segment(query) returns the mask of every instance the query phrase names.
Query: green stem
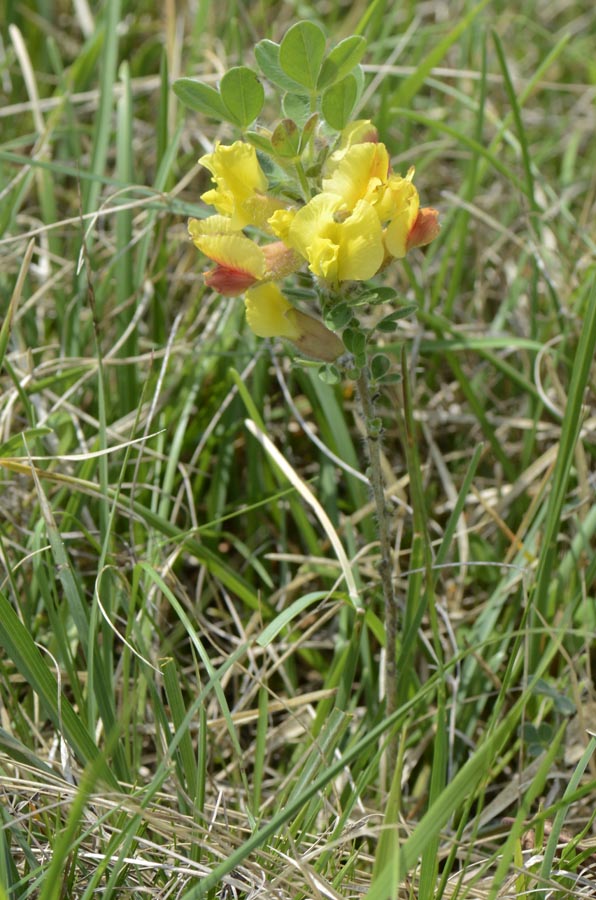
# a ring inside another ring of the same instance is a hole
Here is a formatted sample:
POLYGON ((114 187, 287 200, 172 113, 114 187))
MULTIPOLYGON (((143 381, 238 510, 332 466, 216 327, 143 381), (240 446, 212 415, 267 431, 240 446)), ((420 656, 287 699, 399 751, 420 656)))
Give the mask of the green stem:
POLYGON ((295 163, 295 170, 299 180, 305 201, 306 204, 311 198, 311 194, 312 194, 309 183, 302 164, 298 159, 295 163))
MULTIPOLYGON (((366 440, 370 469, 370 479, 376 511, 381 558, 379 569, 384 602, 384 618, 386 643, 384 671, 386 706, 386 715, 390 716, 397 709, 397 678, 396 651, 398 628, 398 611, 392 575, 392 552, 389 513, 385 501, 384 483, 381 464, 380 429, 376 422, 374 402, 371 394, 368 371, 365 367, 357 382, 360 400, 365 422, 366 440)), ((397 739, 392 739, 388 748, 389 769, 396 758, 397 750, 397 739)))

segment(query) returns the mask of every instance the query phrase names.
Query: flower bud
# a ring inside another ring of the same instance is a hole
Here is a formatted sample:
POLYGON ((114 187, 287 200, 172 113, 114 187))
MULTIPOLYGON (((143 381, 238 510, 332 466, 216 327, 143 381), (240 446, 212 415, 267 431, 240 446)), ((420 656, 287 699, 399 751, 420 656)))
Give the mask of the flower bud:
POLYGON ((440 230, 440 225, 438 219, 439 212, 433 208, 423 208, 418 211, 417 217, 407 236, 406 249, 409 250, 415 247, 425 246, 433 240, 438 234, 440 230))

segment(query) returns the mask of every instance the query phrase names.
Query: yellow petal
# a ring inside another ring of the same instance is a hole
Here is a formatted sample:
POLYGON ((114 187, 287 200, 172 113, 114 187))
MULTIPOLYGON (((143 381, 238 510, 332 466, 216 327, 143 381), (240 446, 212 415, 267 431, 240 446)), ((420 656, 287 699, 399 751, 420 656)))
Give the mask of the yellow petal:
POLYGON ((384 258, 383 236, 379 219, 372 206, 364 200, 358 200, 351 214, 344 208, 342 198, 334 194, 321 193, 317 195, 304 207, 296 213, 288 235, 289 243, 308 260, 311 272, 333 284, 347 280, 367 280, 377 272, 384 258))
MULTIPOLYGON (((308 259, 315 274, 321 275, 321 272, 312 267, 311 246, 321 240, 329 240, 336 244, 337 227, 343 204, 342 198, 336 195, 327 193, 319 193, 295 214, 285 240, 305 258, 308 259)), ((315 256, 320 252, 316 251, 315 256)))
POLYGON ((236 196, 245 198, 255 191, 266 192, 268 185, 266 177, 258 161, 255 148, 251 145, 242 141, 237 141, 230 145, 217 144, 213 152, 205 155, 199 159, 199 163, 205 167, 211 172, 218 187, 224 187, 236 196))
POLYGON ((292 340, 300 337, 300 328, 284 315, 293 307, 274 283, 267 283, 248 290, 245 297, 245 302, 247 321, 252 331, 259 337, 283 337, 292 340))
POLYGON ((377 272, 382 264, 385 254, 382 229, 377 215, 372 206, 363 199, 356 204, 353 214, 340 225, 340 244, 338 274, 338 281, 353 280, 368 280, 377 272))
POLYGON ((389 169, 389 157, 385 145, 374 143, 358 143, 350 147, 337 164, 329 167, 331 173, 329 177, 323 179, 323 190, 340 195, 348 209, 353 209, 359 199, 365 199, 372 203, 379 189, 386 181, 389 169))
POLYGON ((332 284, 337 284, 339 281, 339 258, 340 248, 338 235, 333 239, 326 237, 317 236, 312 242, 309 249, 309 267, 314 274, 332 284))
POLYGON ((269 198, 262 196, 262 202, 255 204, 256 195, 264 195, 268 186, 267 179, 259 164, 254 146, 241 141, 237 141, 229 146, 218 144, 213 152, 202 157, 198 162, 210 171, 217 186, 201 195, 201 199, 206 203, 214 206, 221 215, 231 217, 234 228, 241 228, 248 224, 261 224, 256 220, 262 212, 263 222, 273 211, 269 198))
POLYGON ((418 192, 409 178, 403 178, 399 175, 391 175, 381 190, 376 207, 381 222, 386 223, 407 210, 413 224, 416 219, 419 203, 418 192))
POLYGON ((387 226, 385 233, 385 243, 388 253, 395 258, 403 258, 406 254, 408 246, 408 237, 417 219, 419 208, 419 200, 418 193, 411 183, 404 181, 408 189, 401 192, 400 204, 396 204, 396 208, 387 226))
POLYGON ((294 308, 276 285, 271 282, 250 289, 246 293, 245 302, 247 321, 252 331, 259 337, 281 337, 291 341, 301 352, 313 358, 330 362, 338 358, 345 350, 344 345, 338 337, 315 318, 294 308))
POLYGON ((222 215, 212 215, 201 219, 190 218, 188 222, 188 230, 190 237, 194 240, 204 235, 225 234, 233 234, 240 230, 234 227, 230 218, 222 215))
POLYGON ((268 223, 272 232, 281 240, 287 242, 289 231, 295 215, 295 210, 279 209, 269 218, 268 223))
POLYGON ((256 244, 242 234, 216 234, 214 235, 200 235, 194 238, 195 246, 211 259, 227 268, 243 271, 250 274, 258 280, 264 276, 266 268, 265 258, 262 249, 256 244))
POLYGON ((338 150, 332 156, 348 149, 353 145, 357 143, 377 143, 378 139, 378 133, 375 127, 370 120, 355 120, 347 125, 341 132, 338 150))

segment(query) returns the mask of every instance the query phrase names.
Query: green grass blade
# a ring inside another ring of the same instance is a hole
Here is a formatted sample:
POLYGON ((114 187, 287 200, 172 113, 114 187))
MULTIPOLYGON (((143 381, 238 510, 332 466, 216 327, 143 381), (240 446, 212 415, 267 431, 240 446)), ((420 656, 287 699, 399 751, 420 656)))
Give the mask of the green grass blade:
MULTIPOLYGON (((182 726, 187 712, 180 687, 178 667, 173 659, 167 659, 162 664, 162 669, 167 700, 172 717, 174 732, 178 731, 182 726)), ((179 740, 179 745, 177 753, 178 759, 177 763, 180 782, 185 788, 190 798, 197 797, 197 766, 191 738, 188 729, 185 729, 179 740)))
POLYGON ((408 107, 412 99, 417 93, 434 68, 441 62, 447 52, 470 27, 481 11, 489 4, 492 0, 483 0, 473 7, 468 13, 461 18, 448 34, 433 47, 411 75, 404 79, 397 91, 394 99, 397 106, 402 107, 408 107))
POLYGON ((514 856, 515 848, 519 843, 523 834, 527 827, 526 822, 535 802, 540 796, 547 777, 554 763, 567 726, 567 722, 563 722, 548 749, 544 754, 535 776, 525 793, 520 804, 513 824, 510 828, 508 837, 502 849, 498 866, 493 879, 493 883, 489 896, 489 900, 496 900, 502 890, 502 886, 514 856))
MULTIPOLYGON (((119 329, 123 335, 133 319, 134 307, 131 302, 133 298, 133 222, 131 209, 123 209, 116 214, 116 260, 115 265, 116 295, 115 299, 119 310, 119 329)), ((116 166, 118 179, 126 184, 134 183, 133 162, 133 107, 130 71, 127 63, 123 63, 120 69, 120 80, 122 92, 117 104, 117 115, 116 166)), ((134 365, 118 368, 118 391, 121 408, 129 410, 135 407, 138 390, 134 365)), ((135 328, 130 333, 122 348, 124 356, 135 357, 138 350, 135 328)))
POLYGON ((96 745, 60 688, 55 678, 51 673, 28 630, 19 619, 5 595, 0 590, 0 641, 5 651, 27 683, 39 698, 45 711, 59 731, 66 739, 83 764, 99 758, 99 776, 112 787, 117 788, 117 781, 103 759, 96 745))
MULTIPOLYGON (((561 517, 566 496, 573 457, 582 426, 583 416, 582 404, 596 349, 596 278, 594 278, 585 302, 585 317, 572 367, 572 373, 562 426, 558 452, 554 468, 535 585, 534 604, 539 617, 534 623, 539 627, 544 618, 550 622, 549 597, 553 596, 552 588, 553 574, 561 517)), ((540 638, 533 638, 530 657, 531 672, 535 667, 541 655, 540 638)))
POLYGON ((93 212, 97 210, 101 186, 101 179, 104 173, 108 152, 111 143, 112 127, 111 121, 114 102, 118 48, 119 23, 121 18, 121 7, 120 0, 107 0, 104 9, 105 20, 103 32, 103 44, 100 71, 100 82, 99 105, 95 119, 90 167, 93 179, 85 184, 83 190, 83 213, 93 212))
POLYGON ((548 840, 541 868, 542 879, 548 880, 552 874, 552 867, 558 844, 562 839, 561 832, 564 825, 566 816, 572 803, 572 798, 579 787, 584 773, 596 750, 596 737, 591 736, 581 758, 577 764, 566 787, 562 804, 556 814, 548 840))
POLYGON ((493 38, 506 89, 510 104, 520 146, 526 182, 526 192, 533 210, 536 210, 535 190, 530 151, 528 145, 526 131, 522 122, 521 111, 510 75, 502 42, 497 34, 493 31, 493 38))

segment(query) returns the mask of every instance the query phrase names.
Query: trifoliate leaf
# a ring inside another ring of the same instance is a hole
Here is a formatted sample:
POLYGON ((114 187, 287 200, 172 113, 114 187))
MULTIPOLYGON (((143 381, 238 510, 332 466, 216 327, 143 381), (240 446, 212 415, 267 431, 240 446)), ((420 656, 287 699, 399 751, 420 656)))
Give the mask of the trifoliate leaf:
POLYGON ((350 306, 345 301, 334 306, 327 311, 325 315, 325 323, 330 329, 335 331, 343 329, 351 322, 353 314, 350 306))
POLYGON ((382 303, 392 303, 396 301, 398 297, 398 293, 393 288, 386 286, 374 286, 366 287, 351 301, 353 306, 372 305, 376 305, 382 303))
POLYGON ((188 107, 218 120, 230 121, 230 115, 217 90, 210 86, 190 78, 180 78, 173 83, 173 90, 177 97, 188 107))
POLYGON ((255 72, 244 65, 232 68, 226 72, 221 81, 220 88, 221 98, 226 108, 238 126, 242 128, 246 127, 256 119, 261 111, 264 101, 264 89, 255 72))
POLYGON ((322 66, 317 83, 317 88, 321 90, 330 86, 348 75, 360 61, 366 49, 366 40, 360 36, 353 35, 343 40, 329 53, 322 66))
POLYGON ((282 107, 285 117, 294 120, 300 127, 304 127, 312 112, 310 102, 306 96, 293 93, 286 93, 282 99, 282 107))
POLYGON ((246 131, 244 134, 245 139, 258 150, 260 150, 269 156, 272 154, 271 136, 270 136, 269 132, 263 131, 246 131))
POLYGON ((323 116, 331 127, 339 131, 343 129, 349 121, 357 99, 358 91, 356 79, 352 73, 330 87, 323 93, 321 107, 323 116))
POLYGON ((348 351, 349 351, 355 356, 361 358, 365 351, 366 341, 366 335, 361 331, 352 327, 348 327, 343 331, 342 338, 344 343, 348 351))
POLYGON ((272 41, 266 39, 259 42, 255 47, 255 58, 264 76, 273 84, 288 92, 295 93, 307 93, 303 85, 289 77, 282 68, 279 61, 280 45, 272 41))
POLYGON ((391 366, 391 361, 385 354, 377 354, 372 358, 370 366, 371 375, 373 380, 377 381, 383 378, 388 372, 391 366))
POLYGON ((292 79, 310 90, 315 90, 325 50, 326 40, 325 35, 321 28, 312 22, 306 21, 301 21, 292 26, 285 35, 280 45, 279 56, 279 62, 284 72, 292 79))

